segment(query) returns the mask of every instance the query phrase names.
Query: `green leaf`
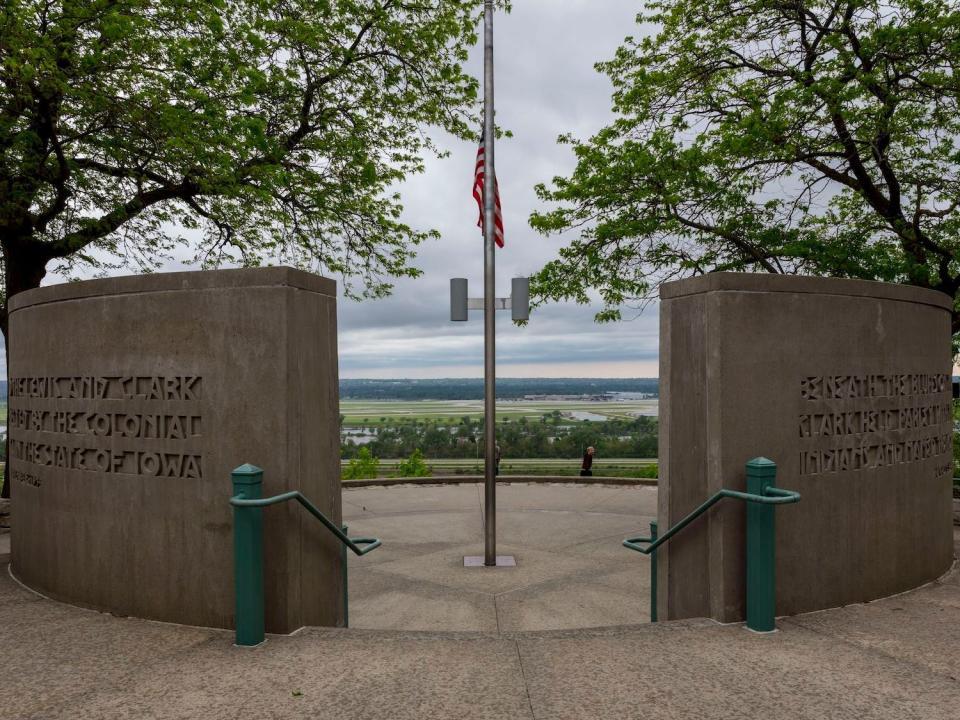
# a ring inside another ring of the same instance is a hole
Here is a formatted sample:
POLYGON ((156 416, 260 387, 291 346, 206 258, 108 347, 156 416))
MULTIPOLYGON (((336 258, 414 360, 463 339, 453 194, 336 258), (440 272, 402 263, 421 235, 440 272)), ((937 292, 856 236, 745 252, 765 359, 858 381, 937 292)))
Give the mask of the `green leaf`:
POLYGON ((0 224, 6 254, 24 252, 24 258, 57 257, 57 268, 69 273, 83 267, 153 269, 162 265, 178 245, 191 245, 199 265, 285 263, 340 276, 349 295, 377 297, 390 291, 392 278, 419 275, 413 261, 417 245, 436 233, 428 227, 402 223, 402 205, 394 188, 423 169, 427 153, 439 154, 432 138, 443 132, 472 142, 480 115, 477 81, 463 69, 482 13, 482 5, 470 0, 424 3, 316 2, 291 4, 260 0, 135 0, 50 3, 43 0, 11 0, 0 18, 0 144, 0 224))
POLYGON ((663 281, 719 270, 794 273, 873 279, 937 288, 956 297, 960 282, 960 169, 956 139, 960 134, 960 82, 952 71, 960 62, 960 8, 945 0, 863 0, 837 13, 835 2, 812 0, 801 7, 770 0, 653 0, 637 20, 644 25, 638 39, 628 38, 611 59, 597 65, 612 81, 615 121, 586 141, 563 136, 558 141, 572 146, 577 163, 571 174, 535 188, 548 207, 531 215, 530 226, 546 235, 563 234, 566 243, 533 280, 535 302, 603 299, 598 321, 618 319, 620 305, 650 298, 663 281))

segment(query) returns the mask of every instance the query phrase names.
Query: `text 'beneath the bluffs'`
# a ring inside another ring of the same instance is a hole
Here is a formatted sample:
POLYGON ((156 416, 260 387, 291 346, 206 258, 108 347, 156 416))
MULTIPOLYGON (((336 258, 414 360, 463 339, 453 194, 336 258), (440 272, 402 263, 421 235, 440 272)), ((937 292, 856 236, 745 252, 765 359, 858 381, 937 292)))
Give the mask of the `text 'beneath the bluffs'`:
MULTIPOLYGON (((8 420, 11 459, 40 466, 107 474, 121 474, 190 479, 202 479, 202 456, 196 450, 203 431, 202 403, 204 382, 200 376, 117 376, 18 377, 10 379, 8 420)), ((22 472, 17 475, 25 485, 41 486, 38 477, 22 472)))
MULTIPOLYGON (((798 419, 799 435, 801 440, 800 475, 817 475, 871 469, 917 462, 952 454, 952 408, 951 377, 946 374, 867 374, 863 375, 807 376, 800 380, 801 412, 798 419)), ((938 476, 943 471, 940 464, 937 469, 938 476)))

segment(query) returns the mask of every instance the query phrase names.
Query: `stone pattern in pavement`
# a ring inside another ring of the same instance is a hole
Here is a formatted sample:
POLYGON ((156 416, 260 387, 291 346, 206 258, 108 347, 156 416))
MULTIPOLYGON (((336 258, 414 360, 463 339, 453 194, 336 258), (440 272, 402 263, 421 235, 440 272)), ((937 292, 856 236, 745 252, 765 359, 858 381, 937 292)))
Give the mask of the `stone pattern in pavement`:
POLYGON ((503 484, 497 490, 497 553, 515 555, 517 568, 463 568, 463 555, 483 555, 483 489, 475 485, 344 489, 344 519, 353 535, 373 535, 383 540, 383 547, 362 558, 350 557, 350 626, 359 629, 498 632, 565 629, 642 623, 649 620, 649 559, 622 547, 622 538, 645 531, 656 513, 655 487, 551 484, 503 484))
MULTIPOLYGON (((113 617, 41 599, 0 572, 0 629, 5 662, 0 681, 0 717, 5 720, 146 719, 259 720, 281 718, 332 720, 629 720, 723 719, 956 720, 960 706, 960 572, 956 570, 939 581, 909 593, 871 603, 778 620, 778 633, 757 636, 738 625, 721 625, 705 620, 575 630, 472 632, 308 629, 290 636, 272 636, 258 648, 234 648, 230 632, 113 617)), ((443 550, 423 539, 396 547, 381 559, 384 565, 443 550)), ((415 594, 421 581, 386 572, 380 576, 415 594)), ((450 509, 450 497, 425 498, 426 516, 450 509)), ((592 545, 572 543, 569 553, 589 556, 592 545)), ((479 593, 430 582, 450 592, 482 597, 479 593)), ((432 589, 435 605, 444 616, 442 591, 432 589)), ((388 503, 371 499, 386 517, 388 503)), ((537 589, 545 609, 551 595, 537 589)), ((500 619, 521 616, 509 610, 500 619)), ((543 505, 559 500, 551 494, 543 505)))

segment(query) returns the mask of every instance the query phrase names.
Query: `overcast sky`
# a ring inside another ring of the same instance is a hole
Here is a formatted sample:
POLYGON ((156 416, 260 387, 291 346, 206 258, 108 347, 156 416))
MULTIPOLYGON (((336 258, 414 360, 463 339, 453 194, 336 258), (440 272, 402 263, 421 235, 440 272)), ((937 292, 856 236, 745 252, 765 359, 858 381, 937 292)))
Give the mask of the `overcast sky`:
MULTIPOLYGON (((495 23, 497 123, 515 134, 496 145, 497 172, 504 214, 506 248, 497 251, 497 296, 509 295, 511 277, 533 274, 555 256, 563 238, 544 238, 530 230, 527 217, 540 206, 533 185, 570 172, 574 164, 571 149, 555 142, 562 132, 587 137, 611 121, 609 80, 593 68, 596 61, 609 59, 628 34, 640 34, 634 19, 642 4, 630 0, 515 0, 512 14, 497 13, 495 23)), ((482 237, 476 223, 478 211, 471 194, 476 146, 441 136, 440 145, 451 152, 447 159, 428 158, 426 172, 401 185, 406 222, 419 229, 436 228, 443 238, 421 245, 416 263, 425 273, 418 279, 399 281, 391 298, 362 302, 340 299, 338 310, 341 378, 481 377, 483 373, 482 312, 472 312, 469 323, 449 322, 449 277, 468 277, 471 297, 482 295, 482 237)), ((570 305, 544 307, 532 314, 528 327, 514 328, 506 311, 498 313, 497 356, 500 377, 650 377, 658 375, 658 307, 652 304, 643 313, 629 312, 621 323, 598 325, 592 319, 599 306, 570 305)), ((478 45, 470 59, 470 72, 482 79, 482 47, 478 45)), ((63 281, 51 273, 43 284, 63 281)))
MULTIPOLYGON (((506 248, 497 251, 497 296, 509 295, 511 277, 533 274, 555 256, 564 238, 544 238, 529 229, 528 216, 541 206, 533 190, 536 183, 570 173, 575 163, 571 149, 555 141, 564 132, 585 139, 612 121, 609 80, 594 69, 594 62, 610 59, 627 35, 639 36, 650 30, 634 23, 642 0, 515 0, 512 14, 497 13, 495 24, 497 120, 501 126, 512 131, 515 137, 498 141, 495 159, 504 212, 506 248)), ((416 265, 424 271, 422 278, 399 280, 391 298, 360 302, 341 299, 338 307, 341 378, 374 378, 481 377, 483 373, 482 312, 472 312, 469 323, 449 322, 449 277, 468 277, 471 297, 482 295, 482 237, 476 225, 477 208, 471 194, 476 146, 441 136, 438 143, 451 153, 446 159, 427 158, 426 172, 401 185, 406 222, 420 229, 436 228, 443 236, 420 247, 416 265)), ((499 377, 653 377, 658 375, 658 306, 652 303, 643 312, 627 311, 623 322, 599 325, 592 320, 599 307, 566 304, 537 309, 526 327, 513 327, 507 312, 498 313, 497 353, 499 377)), ((468 70, 482 79, 482 46, 473 51, 468 70)), ((63 281, 51 273, 43 284, 63 281)), ((172 264, 168 270, 186 269, 172 264)))
MULTIPOLYGON (((587 137, 611 121, 610 82, 593 68, 595 61, 609 59, 628 34, 637 34, 634 19, 641 4, 627 0, 516 0, 512 14, 498 14, 495 21, 496 105, 498 124, 514 133, 514 138, 500 140, 496 147, 497 172, 504 212, 505 248, 497 251, 497 295, 509 295, 511 277, 533 274, 555 255, 563 240, 542 237, 531 230, 526 219, 539 205, 533 185, 572 170, 572 150, 555 142, 562 132, 587 137)), ((376 302, 340 303, 340 368, 342 377, 479 377, 483 374, 482 312, 472 312, 469 323, 449 322, 449 277, 468 277, 471 297, 481 296, 483 274, 482 237, 476 225, 477 207, 471 193, 476 146, 448 139, 449 158, 428 161, 427 171, 402 187, 407 221, 416 226, 438 228, 443 238, 421 246, 417 265, 425 271, 419 279, 398 282, 393 297, 376 302)), ((592 319, 599 307, 570 304, 538 309, 526 328, 513 327, 507 312, 498 313, 497 357, 499 377, 587 376, 606 377, 648 377, 657 375, 658 338, 657 306, 628 314, 631 320, 598 326, 592 319)), ((482 47, 476 47, 469 67, 482 78, 482 47)))

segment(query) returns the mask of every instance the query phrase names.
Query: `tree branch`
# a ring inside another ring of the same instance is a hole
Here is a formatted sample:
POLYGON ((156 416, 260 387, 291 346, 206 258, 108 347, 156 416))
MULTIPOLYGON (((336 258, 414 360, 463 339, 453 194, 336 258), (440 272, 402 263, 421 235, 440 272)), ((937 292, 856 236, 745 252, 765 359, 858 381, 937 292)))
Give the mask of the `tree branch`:
POLYGON ((709 224, 698 222, 683 216, 672 206, 668 206, 669 215, 686 227, 709 233, 728 241, 760 265, 770 273, 777 275, 780 271, 768 260, 772 255, 762 253, 751 243, 740 237, 709 224))
POLYGON ((120 207, 98 218, 90 218, 80 221, 78 229, 66 235, 56 242, 50 244, 52 258, 65 257, 82 249, 91 243, 103 238, 115 231, 125 222, 139 215, 148 208, 161 202, 175 199, 186 200, 199 194, 199 189, 193 182, 185 181, 177 185, 152 189, 136 196, 120 207))

